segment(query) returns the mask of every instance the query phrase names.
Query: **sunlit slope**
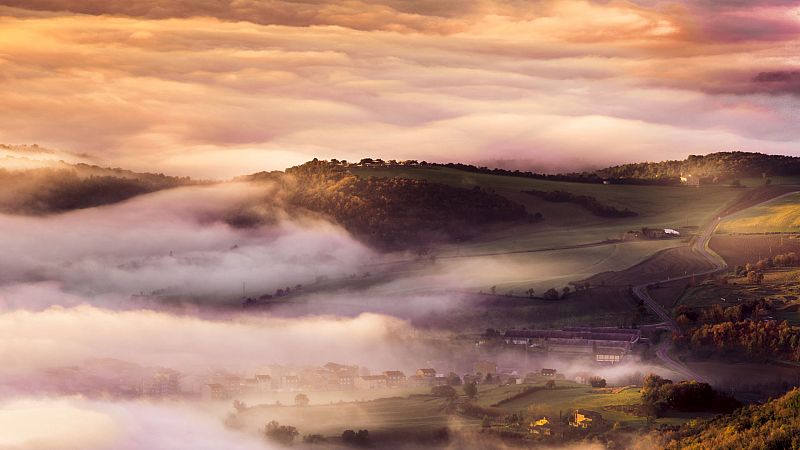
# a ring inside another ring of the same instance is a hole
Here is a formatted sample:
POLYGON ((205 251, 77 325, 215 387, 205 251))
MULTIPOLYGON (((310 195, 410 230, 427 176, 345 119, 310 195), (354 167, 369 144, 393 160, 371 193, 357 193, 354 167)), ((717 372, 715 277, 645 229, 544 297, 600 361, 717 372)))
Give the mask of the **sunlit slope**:
POLYGON ((742 194, 743 190, 724 186, 703 186, 696 188, 671 186, 607 185, 544 180, 529 178, 473 173, 442 167, 387 167, 383 168, 357 168, 352 170, 359 176, 395 176, 424 179, 461 187, 479 186, 496 192, 525 206, 530 213, 541 212, 545 218, 542 222, 519 227, 513 230, 504 230, 486 236, 482 243, 475 244, 469 248, 480 249, 540 248, 551 246, 572 245, 618 238, 623 231, 645 227, 675 227, 698 226, 713 218, 716 212, 742 194), (561 190, 575 194, 592 196, 601 202, 620 209, 627 208, 639 214, 636 218, 606 218, 596 216, 579 206, 571 203, 551 203, 520 191, 533 189, 547 191, 561 190))
POLYGON ((758 233, 781 232, 800 232, 800 193, 783 196, 765 204, 748 209, 733 215, 720 224, 718 231, 724 233, 758 233))

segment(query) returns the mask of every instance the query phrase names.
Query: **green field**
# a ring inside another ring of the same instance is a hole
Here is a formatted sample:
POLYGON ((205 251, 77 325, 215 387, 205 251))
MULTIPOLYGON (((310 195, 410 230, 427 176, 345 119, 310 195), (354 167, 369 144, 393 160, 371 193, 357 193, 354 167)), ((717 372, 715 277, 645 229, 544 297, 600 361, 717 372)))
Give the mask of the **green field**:
POLYGON ((795 232, 800 231, 800 193, 784 196, 766 204, 747 209, 729 217, 720 224, 717 232, 724 233, 757 233, 780 232, 795 232))
POLYGON ((386 167, 382 168, 353 168, 354 173, 360 176, 399 176, 408 178, 423 179, 455 186, 469 188, 476 186, 492 190, 525 206, 530 213, 540 212, 545 216, 542 222, 489 233, 477 242, 458 246, 461 252, 531 248, 548 248, 588 243, 617 238, 626 230, 637 229, 645 226, 674 228, 700 225, 714 217, 714 213, 739 196, 743 190, 724 186, 703 186, 699 188, 672 186, 603 185, 597 184, 565 182, 506 176, 472 173, 454 169, 435 167, 386 167), (579 206, 569 203, 552 203, 521 192, 530 189, 550 191, 557 190, 567 191, 576 194, 593 196, 603 203, 622 209, 627 208, 638 213, 639 217, 625 218, 605 218, 595 216, 579 206))
POLYGON ((350 402, 301 407, 291 406, 255 406, 239 415, 245 427, 256 429, 273 420, 294 426, 303 434, 317 433, 325 435, 339 435, 346 429, 368 429, 372 432, 379 431, 423 431, 449 427, 453 428, 478 426, 481 420, 448 414, 446 410, 447 400, 425 395, 421 396, 387 398, 364 402, 350 402))
MULTIPOLYGON (((416 395, 408 397, 395 397, 363 402, 349 402, 304 407, 263 405, 251 407, 237 416, 241 426, 255 430, 272 420, 296 426, 302 434, 318 433, 331 436, 338 435, 345 429, 368 429, 372 432, 429 432, 443 427, 456 428, 479 428, 481 420, 456 413, 452 406, 448 408, 448 401, 427 395, 416 395)), ((475 403, 480 406, 499 410, 506 414, 522 414, 526 421, 545 415, 556 419, 560 412, 564 417, 577 409, 587 409, 598 412, 609 422, 618 422, 634 428, 639 428, 648 424, 646 418, 624 412, 613 407, 640 404, 641 392, 635 387, 619 389, 597 389, 570 381, 558 380, 554 389, 546 389, 543 382, 521 385, 494 386, 481 385, 475 403), (530 387, 540 388, 521 397, 494 407, 499 402, 515 395, 530 387)), ((657 420, 656 424, 678 424, 702 415, 673 414, 657 420)), ((462 396, 458 402, 467 400, 462 396)))

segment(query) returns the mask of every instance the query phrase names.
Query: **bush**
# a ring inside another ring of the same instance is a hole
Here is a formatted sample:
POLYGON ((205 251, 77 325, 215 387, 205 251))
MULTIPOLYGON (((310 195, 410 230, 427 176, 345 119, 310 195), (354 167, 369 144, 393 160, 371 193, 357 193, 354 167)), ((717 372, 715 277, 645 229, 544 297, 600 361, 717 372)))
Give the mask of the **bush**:
POLYGON ((598 376, 591 376, 589 380, 590 385, 595 388, 602 388, 606 387, 607 383, 605 379, 598 376))
POLYGON ((267 438, 283 445, 291 445, 295 438, 299 433, 295 427, 281 425, 276 421, 273 420, 266 425, 264 432, 267 438))
POLYGON ((452 386, 446 385, 441 386, 434 386, 431 391, 432 395, 437 397, 452 398, 456 398, 457 394, 456 390, 452 386))

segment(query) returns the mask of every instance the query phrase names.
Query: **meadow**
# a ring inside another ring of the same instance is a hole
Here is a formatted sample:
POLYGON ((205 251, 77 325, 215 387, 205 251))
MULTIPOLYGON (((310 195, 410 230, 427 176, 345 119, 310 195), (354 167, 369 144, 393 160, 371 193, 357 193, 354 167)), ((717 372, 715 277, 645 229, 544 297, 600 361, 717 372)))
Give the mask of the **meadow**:
POLYGON ((489 249, 502 250, 526 248, 545 248, 590 243, 619 238, 623 232, 644 227, 662 227, 677 228, 699 226, 713 218, 715 213, 742 194, 742 189, 725 186, 703 186, 696 188, 675 186, 606 185, 557 181, 498 175, 482 174, 441 167, 413 167, 392 166, 386 167, 353 168, 353 172, 360 176, 402 177, 423 179, 465 188, 479 187, 493 191, 525 206, 529 213, 541 212, 545 220, 534 224, 488 233, 480 242, 459 246, 462 251, 485 251, 489 249), (623 218, 598 217, 577 205, 569 203, 553 203, 522 192, 531 189, 547 191, 561 190, 575 194, 592 196, 601 202, 620 209, 627 208, 639 214, 637 217, 623 218))
POLYGON ((718 233, 783 233, 800 231, 800 193, 795 193, 778 198, 768 203, 744 210, 723 220, 718 229, 718 233))

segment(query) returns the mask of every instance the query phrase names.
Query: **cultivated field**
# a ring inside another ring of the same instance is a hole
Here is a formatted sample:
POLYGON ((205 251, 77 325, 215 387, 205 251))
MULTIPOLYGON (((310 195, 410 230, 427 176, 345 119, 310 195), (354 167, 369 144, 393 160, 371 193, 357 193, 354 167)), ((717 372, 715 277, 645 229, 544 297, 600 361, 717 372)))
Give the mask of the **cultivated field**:
POLYGON ((800 193, 784 196, 768 203, 741 211, 723 220, 718 229, 718 233, 762 233, 785 232, 800 232, 800 193))
POLYGON ((722 257, 730 267, 756 262, 761 259, 780 254, 792 252, 800 252, 800 238, 796 235, 787 235, 780 234, 776 235, 714 235, 709 244, 710 248, 722 257))
POLYGON ((621 271, 601 273, 587 279, 592 285, 623 286, 642 284, 659 281, 672 277, 681 277, 713 268, 709 261, 688 246, 683 246, 660 252, 651 258, 641 263, 621 271))

